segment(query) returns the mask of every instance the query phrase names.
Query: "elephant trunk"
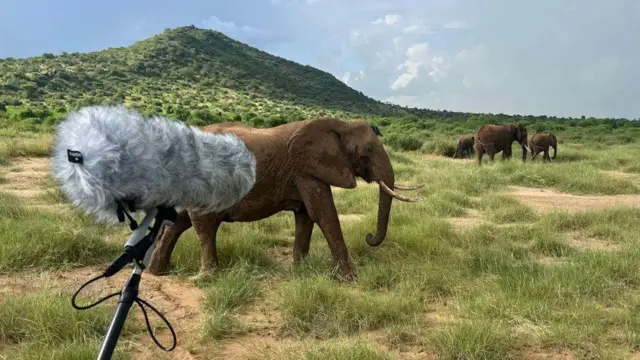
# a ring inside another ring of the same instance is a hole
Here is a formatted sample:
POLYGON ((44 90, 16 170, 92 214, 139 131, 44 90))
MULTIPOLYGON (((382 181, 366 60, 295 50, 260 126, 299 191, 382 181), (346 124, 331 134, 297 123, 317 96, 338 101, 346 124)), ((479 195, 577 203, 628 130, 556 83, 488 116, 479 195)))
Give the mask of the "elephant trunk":
MULTIPOLYGON (((373 246, 380 246, 385 239, 387 234, 391 208, 393 198, 405 202, 414 202, 422 200, 417 198, 409 198, 396 193, 393 189, 395 188, 395 178, 393 168, 388 157, 385 154, 379 157, 383 158, 374 160, 374 166, 373 171, 374 177, 379 186, 379 198, 378 207, 377 228, 375 234, 367 233, 365 239, 368 245, 373 246)), ((417 190, 425 185, 411 186, 404 186, 398 185, 397 189, 402 190, 417 190)))
POLYGON ((378 206, 377 227, 375 235, 367 232, 365 239, 368 245, 373 246, 379 246, 385 240, 387 232, 393 196, 391 194, 385 191, 382 184, 394 188, 395 184, 395 177, 392 165, 386 153, 381 153, 378 159, 374 159, 373 174, 379 185, 379 199, 378 206))
MULTIPOLYGON (((377 224, 376 234, 367 233, 365 240, 369 246, 379 246, 385 240, 387 232, 390 215, 391 206, 392 202, 392 196, 388 194, 383 190, 382 185, 380 185, 377 224)), ((391 184, 393 184, 393 180, 391 180, 391 184)))
POLYGON ((552 159, 555 159, 557 154, 557 146, 553 146, 553 149, 554 151, 552 159))
POLYGON ((527 157, 528 148, 526 144, 526 140, 525 140, 521 143, 522 157, 522 161, 525 162, 527 157))

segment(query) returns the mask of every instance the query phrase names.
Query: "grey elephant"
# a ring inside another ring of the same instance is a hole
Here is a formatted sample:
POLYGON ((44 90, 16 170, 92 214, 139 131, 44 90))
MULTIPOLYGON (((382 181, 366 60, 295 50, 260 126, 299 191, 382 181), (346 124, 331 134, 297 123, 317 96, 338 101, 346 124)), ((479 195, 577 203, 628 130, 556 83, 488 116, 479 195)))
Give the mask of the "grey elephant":
POLYGON ((453 156, 454 159, 458 157, 462 158, 465 152, 467 153, 467 157, 470 158, 474 152, 475 136, 462 136, 457 140, 456 145, 456 151, 453 156))
POLYGON ((546 162, 556 158, 557 154, 557 138, 553 133, 549 132, 537 132, 530 138, 529 143, 529 148, 532 155, 531 160, 533 161, 537 155, 541 152, 543 152, 543 161, 546 162), (549 156, 549 147, 552 147, 554 151, 553 157, 551 159, 549 156))
POLYGON ((522 162, 526 161, 527 148, 527 130, 525 126, 521 124, 509 123, 511 124, 486 124, 480 127, 476 135, 475 142, 476 157, 478 165, 481 165, 483 155, 486 153, 492 162, 496 153, 502 152, 502 159, 510 159, 512 155, 512 143, 515 141, 520 144, 522 151, 522 162))

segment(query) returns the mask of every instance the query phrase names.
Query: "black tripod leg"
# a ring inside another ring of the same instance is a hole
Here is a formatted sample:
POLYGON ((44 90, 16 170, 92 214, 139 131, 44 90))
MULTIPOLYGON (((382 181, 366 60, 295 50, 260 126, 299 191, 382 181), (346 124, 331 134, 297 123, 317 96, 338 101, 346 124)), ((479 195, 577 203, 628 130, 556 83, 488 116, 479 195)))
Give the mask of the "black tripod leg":
POLYGON ((137 265, 125 285, 122 292, 112 321, 109 328, 97 359, 100 360, 110 360, 115 348, 122 329, 126 320, 129 311, 138 296, 139 286, 142 271, 137 265))

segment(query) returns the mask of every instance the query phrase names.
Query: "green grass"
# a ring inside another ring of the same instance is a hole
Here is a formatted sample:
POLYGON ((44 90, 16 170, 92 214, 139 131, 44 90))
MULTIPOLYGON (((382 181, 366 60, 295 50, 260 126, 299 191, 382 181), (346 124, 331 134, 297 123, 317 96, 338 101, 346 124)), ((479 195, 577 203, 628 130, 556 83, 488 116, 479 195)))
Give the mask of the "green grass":
POLYGON ((208 313, 204 324, 204 333, 207 338, 220 339, 245 331, 243 324, 236 316, 237 312, 243 309, 259 296, 260 288, 260 281, 263 275, 245 263, 244 265, 239 264, 228 270, 221 273, 216 273, 213 279, 200 279, 201 285, 205 290, 205 298, 202 305, 205 310, 208 313))
POLYGON ((376 349, 372 346, 365 343, 352 342, 342 341, 344 342, 326 344, 317 346, 310 346, 301 354, 296 354, 292 356, 287 356, 285 360, 392 360, 391 356, 376 349))
MULTIPOLYGON (((7 137, 0 141, 0 159, 6 159, 11 157, 24 156, 45 157, 49 155, 49 148, 51 144, 51 136, 44 136, 33 139, 17 138, 11 138, 7 137)), ((6 160, 1 160, 0 165, 6 164, 6 160)))
MULTIPOLYGON (((352 283, 340 283, 331 278, 332 263, 326 240, 317 226, 313 230, 310 255, 301 266, 289 266, 294 233, 294 216, 287 212, 254 223, 224 223, 217 236, 219 270, 194 282, 204 291, 198 329, 187 336, 201 346, 231 342, 259 332, 250 318, 259 312, 278 314, 267 332, 277 339, 288 339, 298 344, 277 358, 294 359, 400 359, 403 351, 426 351, 444 359, 516 359, 528 352, 568 351, 578 358, 617 358, 640 346, 635 330, 640 325, 638 292, 640 260, 640 209, 622 206, 585 212, 540 211, 509 196, 507 186, 550 187, 576 195, 640 194, 640 174, 634 171, 640 163, 639 151, 629 145, 614 147, 605 143, 595 150, 566 140, 553 164, 521 163, 518 158, 477 167, 474 161, 424 157, 419 149, 412 153, 389 149, 399 183, 425 183, 424 189, 402 193, 425 198, 419 203, 394 202, 388 237, 380 247, 372 248, 365 243, 365 233, 375 231, 378 189, 372 185, 336 192, 335 203, 340 214, 359 214, 360 218, 340 224, 359 277, 352 283), (456 229, 448 219, 473 216, 477 212, 480 222, 456 229), (624 177, 607 174, 609 170, 627 172, 624 177)), ((76 212, 33 206, 33 202, 45 205, 67 205, 64 197, 49 178, 39 185, 48 189, 42 196, 27 201, 0 189, 0 274, 18 277, 23 270, 61 269, 110 261, 121 252, 121 243, 125 230, 102 227, 76 212)), ((46 359, 48 354, 73 359, 93 358, 100 341, 91 319, 85 328, 70 326, 59 334, 52 333, 46 321, 68 321, 57 316, 27 315, 41 320, 18 321, 4 315, 7 337, 0 342, 0 353, 19 359, 46 359), (30 329, 44 341, 36 343, 24 329, 30 329), (63 337, 54 346, 48 336, 63 337)), ((192 228, 182 236, 171 259, 176 273, 187 281, 200 267, 200 243, 192 228)), ((24 314, 32 314, 38 306, 43 312, 74 311, 66 317, 83 316, 65 304, 39 297, 30 304, 49 301, 50 307, 25 304, 24 314)), ((19 159, 23 152, 8 152, 1 173, 21 171, 19 159)), ((14 302, 10 309, 21 308, 14 302)), ((26 294, 15 298, 29 299, 26 294)))
POLYGON ((118 256, 122 250, 121 246, 105 242, 104 237, 109 230, 105 227, 96 225, 89 219, 77 213, 61 215, 28 207, 16 196, 0 192, 0 275, 30 269, 52 269, 88 265, 105 262, 118 256))
POLYGON ((369 331, 390 325, 412 323, 419 314, 420 302, 415 299, 409 299, 393 294, 359 292, 337 284, 324 277, 318 276, 295 280, 286 285, 282 292, 282 309, 284 326, 289 333, 322 338, 344 335, 349 335, 355 332, 369 331))
MULTIPOLYGON (((54 292, 35 292, 23 295, 6 297, 0 301, 0 359, 4 356, 8 359, 46 359, 53 358, 76 359, 94 359, 99 349, 106 330, 111 320, 112 310, 103 306, 98 306, 89 310, 79 311, 69 305, 70 295, 66 293, 54 292)), ((125 339, 132 334, 140 331, 141 327, 133 321, 128 321, 120 335, 125 339)), ((126 342, 122 341, 113 359, 126 359, 130 358, 126 353, 126 342)))

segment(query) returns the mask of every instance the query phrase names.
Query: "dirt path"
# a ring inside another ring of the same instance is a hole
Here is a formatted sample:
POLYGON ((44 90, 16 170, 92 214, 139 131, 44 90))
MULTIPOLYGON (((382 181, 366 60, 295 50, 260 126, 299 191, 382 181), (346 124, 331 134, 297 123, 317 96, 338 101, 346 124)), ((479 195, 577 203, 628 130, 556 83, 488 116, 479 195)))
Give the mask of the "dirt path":
POLYGON ((13 161, 10 165, 6 167, 6 171, 4 176, 8 182, 0 185, 2 190, 15 195, 31 199, 36 198, 44 194, 43 182, 47 180, 49 170, 48 166, 49 162, 47 158, 31 157, 33 158, 22 158, 13 161))
POLYGON ((598 210, 613 207, 618 205, 640 207, 640 195, 622 195, 600 196, 585 196, 568 194, 552 189, 543 189, 512 186, 508 194, 514 198, 541 211, 555 210, 572 211, 581 211, 598 210))
MULTIPOLYGON (((171 359, 199 359, 192 355, 188 349, 188 340, 196 329, 200 318, 199 301, 203 295, 203 291, 190 282, 176 277, 157 277, 145 272, 140 285, 139 297, 151 304, 166 317, 176 332, 177 346, 171 353, 171 359)), ((92 266, 74 269, 70 271, 30 271, 0 277, 0 297, 15 296, 43 290, 60 290, 71 298, 72 294, 87 281, 101 272, 108 264, 100 266, 92 266)), ((121 289, 132 271, 128 267, 112 277, 100 280, 86 287, 78 296, 77 303, 83 305, 95 302, 100 298, 121 289)), ((166 353, 156 346, 146 330, 133 340, 136 359, 155 359, 166 353)), ((160 318, 150 309, 146 308, 149 319, 159 342, 165 347, 171 346, 172 341, 170 332, 160 318)), ((134 305, 129 314, 140 320, 144 328, 144 316, 138 306, 134 305)), ((99 305, 115 308, 117 301, 117 296, 99 305)), ((77 311, 93 311, 91 309, 77 311)))

